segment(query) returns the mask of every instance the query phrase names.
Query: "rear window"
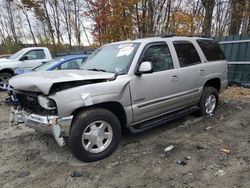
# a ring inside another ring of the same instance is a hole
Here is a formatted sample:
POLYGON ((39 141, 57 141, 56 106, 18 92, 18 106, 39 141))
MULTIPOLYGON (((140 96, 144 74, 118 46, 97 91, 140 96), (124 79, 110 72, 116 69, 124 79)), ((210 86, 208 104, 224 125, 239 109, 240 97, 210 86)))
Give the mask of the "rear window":
POLYGON ((214 61, 225 60, 225 58, 224 54, 216 41, 210 40, 197 40, 197 41, 203 52, 205 56, 208 61, 214 61))

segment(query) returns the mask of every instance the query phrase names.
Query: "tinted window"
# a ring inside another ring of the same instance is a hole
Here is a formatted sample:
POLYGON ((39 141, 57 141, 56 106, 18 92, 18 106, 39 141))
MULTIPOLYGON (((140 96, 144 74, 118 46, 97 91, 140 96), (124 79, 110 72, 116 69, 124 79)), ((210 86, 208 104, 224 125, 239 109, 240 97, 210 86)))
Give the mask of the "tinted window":
POLYGON ((45 55, 44 50, 33 50, 28 52, 23 56, 26 56, 28 59, 29 60, 45 59, 45 55))
POLYGON ((192 43, 187 41, 177 41, 173 43, 179 60, 180 66, 180 67, 184 67, 189 66, 200 63, 201 62, 200 58, 196 49, 192 43))
POLYGON ((205 56, 208 61, 212 61, 225 60, 225 57, 221 49, 216 41, 210 40, 197 40, 197 41, 203 52, 205 56))
POLYGON ((161 44, 159 45, 155 45, 147 48, 142 59, 142 61, 150 61, 153 65, 153 69, 155 72, 160 71, 171 69, 173 69, 173 63, 172 59, 168 46, 165 44, 161 44))

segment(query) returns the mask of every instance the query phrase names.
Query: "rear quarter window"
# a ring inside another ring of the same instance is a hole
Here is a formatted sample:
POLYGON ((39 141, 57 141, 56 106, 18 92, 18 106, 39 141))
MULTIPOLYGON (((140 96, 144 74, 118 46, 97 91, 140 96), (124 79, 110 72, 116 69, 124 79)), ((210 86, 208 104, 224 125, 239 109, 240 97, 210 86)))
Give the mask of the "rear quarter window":
POLYGON ((223 52, 216 41, 210 40, 197 40, 198 45, 199 45, 203 52, 208 62, 209 61, 214 61, 225 60, 225 56, 223 52))

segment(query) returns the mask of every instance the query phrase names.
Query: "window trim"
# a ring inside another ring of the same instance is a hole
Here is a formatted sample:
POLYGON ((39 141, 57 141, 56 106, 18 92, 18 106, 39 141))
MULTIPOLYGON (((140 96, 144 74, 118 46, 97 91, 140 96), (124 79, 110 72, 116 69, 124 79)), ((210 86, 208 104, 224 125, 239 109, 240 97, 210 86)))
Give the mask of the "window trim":
POLYGON ((156 42, 152 42, 145 45, 142 51, 138 60, 138 62, 135 68, 134 74, 135 73, 137 75, 138 75, 138 71, 140 66, 142 62, 142 59, 144 55, 148 48, 153 47, 151 46, 166 45, 168 47, 169 51, 172 61, 173 65, 173 69, 162 70, 160 71, 154 72, 154 71, 151 73, 155 73, 165 71, 171 70, 175 69, 174 61, 171 53, 170 48, 167 42, 165 41, 158 41, 156 42))
POLYGON ((176 41, 172 41, 173 46, 176 54, 180 69, 181 68, 183 68, 192 66, 202 64, 202 59, 198 51, 193 42, 186 40, 178 40, 176 41), (185 43, 192 44, 196 51, 200 60, 199 62, 190 64, 185 66, 181 66, 179 59, 178 53, 177 52, 175 46, 176 42, 177 44, 180 43, 185 43))

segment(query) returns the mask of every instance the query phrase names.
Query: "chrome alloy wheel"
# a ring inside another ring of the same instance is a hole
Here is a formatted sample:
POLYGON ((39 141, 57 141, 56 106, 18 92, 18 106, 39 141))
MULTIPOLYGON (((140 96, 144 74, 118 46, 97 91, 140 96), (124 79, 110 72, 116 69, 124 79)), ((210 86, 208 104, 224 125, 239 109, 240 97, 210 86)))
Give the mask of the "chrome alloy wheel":
POLYGON ((99 153, 105 150, 110 144, 112 140, 113 136, 113 132, 110 124, 104 121, 95 121, 87 126, 83 132, 82 137, 82 144, 85 149, 91 153, 99 153))
POLYGON ((217 100, 215 96, 216 95, 211 94, 211 96, 210 94, 206 100, 205 106, 206 112, 207 114, 211 115, 214 111, 216 107, 217 100))

